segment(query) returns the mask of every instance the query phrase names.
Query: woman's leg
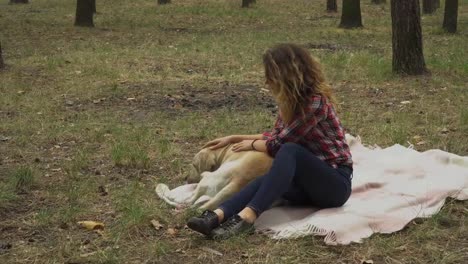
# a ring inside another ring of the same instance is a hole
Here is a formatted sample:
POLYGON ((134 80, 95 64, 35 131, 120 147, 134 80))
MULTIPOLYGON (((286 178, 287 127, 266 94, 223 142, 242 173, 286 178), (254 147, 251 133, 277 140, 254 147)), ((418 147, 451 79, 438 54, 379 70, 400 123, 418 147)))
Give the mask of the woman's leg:
MULTIPOLYGON (((276 156, 272 168, 263 178, 260 187, 252 199, 246 206, 254 210, 258 216, 270 207, 273 202, 288 192, 292 187, 292 181, 294 180, 294 188, 300 187, 309 199, 310 204, 321 207, 332 207, 341 206, 348 199, 351 189, 350 181, 336 169, 330 166, 325 162, 321 160, 308 150, 300 145, 291 143, 286 143, 281 147, 276 156)), ((305 195, 297 195, 302 197, 305 195)))
MULTIPOLYGON (((273 162, 272 167, 268 173, 254 181, 245 187, 238 193, 223 203, 214 213, 221 211, 224 215, 224 219, 233 218, 226 225, 214 230, 214 236, 223 237, 229 236, 236 233, 250 228, 249 223, 253 222, 260 214, 271 206, 276 199, 281 198, 285 193, 289 197, 299 198, 301 203, 305 201, 311 204, 322 207, 329 207, 340 206, 346 201, 349 196, 350 190, 350 179, 341 174, 338 170, 331 167, 308 150, 298 144, 286 143, 279 150, 273 162), (253 220, 250 218, 247 220, 244 216, 254 214, 253 220)), ((191 229, 198 231, 196 227, 191 229)))
POLYGON ((265 176, 261 176, 251 182, 234 195, 227 200, 223 202, 215 212, 220 216, 218 210, 222 210, 222 217, 219 218, 220 222, 224 219, 227 219, 236 214, 240 212, 253 197, 258 190, 261 185, 262 181, 265 176))
POLYGON ((272 167, 268 173, 262 177, 257 190, 250 201, 246 202, 247 199, 239 200, 235 196, 221 205, 221 212, 227 211, 231 214, 237 212, 239 213, 231 217, 223 224, 211 232, 211 236, 215 239, 225 239, 237 234, 253 231, 253 223, 257 217, 271 206, 275 200, 286 194, 290 198, 298 199, 301 203, 305 201, 311 204, 329 207, 341 205, 347 199, 350 186, 345 183, 345 177, 332 167, 298 144, 286 143, 279 150, 274 160, 272 167), (240 212, 238 210, 245 204, 245 206, 240 212))
MULTIPOLYGON (((278 152, 268 173, 249 184, 238 193, 227 200, 220 205, 219 208, 224 214, 224 219, 227 219, 234 215, 239 213, 243 209, 250 203, 251 205, 254 197, 259 196, 257 199, 264 200, 262 207, 270 206, 273 201, 277 198, 280 198, 282 194, 288 190, 295 175, 296 165, 295 156, 296 148, 301 148, 300 145, 288 143, 283 145, 278 152), (261 187, 263 190, 260 195, 256 195, 261 187)), ((252 208, 257 212, 258 212, 254 201, 252 208)))
POLYGON ((219 225, 224 219, 228 219, 236 214, 245 207, 246 204, 250 201, 257 191, 262 181, 262 177, 260 177, 255 180, 251 182, 246 186, 242 190, 226 201, 221 209, 217 209, 213 211, 208 210, 203 212, 201 216, 197 217, 193 217, 188 220, 187 224, 189 228, 196 231, 211 237, 211 231, 219 225))

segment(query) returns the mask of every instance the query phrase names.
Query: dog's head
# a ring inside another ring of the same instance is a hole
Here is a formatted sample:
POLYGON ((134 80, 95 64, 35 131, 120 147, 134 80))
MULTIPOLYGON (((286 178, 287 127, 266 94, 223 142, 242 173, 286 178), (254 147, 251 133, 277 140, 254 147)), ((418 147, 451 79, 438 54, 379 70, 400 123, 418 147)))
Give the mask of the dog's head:
POLYGON ((192 162, 189 174, 187 177, 187 182, 192 183, 199 182, 201 178, 201 173, 208 171, 211 172, 217 169, 216 158, 216 156, 214 152, 208 149, 203 149, 195 155, 192 162))

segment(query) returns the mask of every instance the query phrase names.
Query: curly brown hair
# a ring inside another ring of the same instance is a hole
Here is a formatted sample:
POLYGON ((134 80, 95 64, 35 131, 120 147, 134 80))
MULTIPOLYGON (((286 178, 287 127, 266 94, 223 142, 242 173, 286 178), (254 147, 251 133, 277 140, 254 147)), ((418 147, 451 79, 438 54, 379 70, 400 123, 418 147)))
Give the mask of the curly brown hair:
POLYGON ((320 65, 315 58, 311 56, 307 49, 295 44, 285 43, 287 44, 280 44, 266 51, 263 56, 263 62, 265 69, 266 82, 278 105, 282 118, 285 123, 289 123, 295 115, 300 113, 303 117, 305 113, 304 109, 309 96, 315 94, 325 96, 333 103, 335 102, 331 87, 327 84, 320 65))

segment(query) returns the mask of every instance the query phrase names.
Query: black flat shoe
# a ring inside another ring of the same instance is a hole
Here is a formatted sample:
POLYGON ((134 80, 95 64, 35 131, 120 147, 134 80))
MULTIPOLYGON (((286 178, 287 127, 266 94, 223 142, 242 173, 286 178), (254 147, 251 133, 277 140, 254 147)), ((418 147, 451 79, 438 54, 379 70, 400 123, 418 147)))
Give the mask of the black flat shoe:
POLYGON ((234 215, 225 222, 211 232, 211 237, 216 240, 221 240, 225 239, 241 234, 250 234, 254 233, 254 225, 245 221, 238 215, 234 215))
POLYGON ((198 217, 193 217, 188 220, 187 225, 190 229, 191 229, 207 236, 211 235, 212 230, 219 226, 219 222, 217 214, 212 211, 206 210, 198 217))

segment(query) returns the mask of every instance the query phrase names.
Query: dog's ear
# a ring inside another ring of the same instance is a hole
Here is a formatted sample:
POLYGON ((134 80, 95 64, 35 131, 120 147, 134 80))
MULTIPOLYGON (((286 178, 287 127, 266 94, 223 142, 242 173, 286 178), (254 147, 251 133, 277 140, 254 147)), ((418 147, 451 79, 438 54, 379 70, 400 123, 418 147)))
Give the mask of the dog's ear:
POLYGON ((189 172, 186 178, 186 181, 189 183, 196 183, 200 181, 201 179, 201 173, 198 172, 196 167, 192 164, 190 167, 189 172))
POLYGON ((204 149, 195 155, 193 162, 194 167, 196 168, 199 173, 201 173, 207 171, 211 172, 217 169, 216 163, 215 154, 212 150, 204 149))

